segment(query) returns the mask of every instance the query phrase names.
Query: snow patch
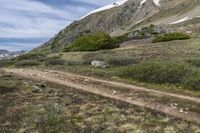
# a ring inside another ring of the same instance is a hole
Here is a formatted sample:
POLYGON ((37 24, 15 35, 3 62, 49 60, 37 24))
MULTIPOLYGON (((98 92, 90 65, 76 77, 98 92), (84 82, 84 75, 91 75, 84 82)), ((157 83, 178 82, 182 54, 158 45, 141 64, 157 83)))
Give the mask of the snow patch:
POLYGON ((142 0, 140 4, 141 5, 143 5, 146 1, 147 0, 142 0))
POLYGON ((176 24, 189 20, 196 18, 200 18, 200 16, 192 17, 186 16, 188 17, 185 17, 181 19, 171 23, 169 24, 176 24))
POLYGON ((128 0, 119 0, 110 4, 97 9, 90 12, 82 17, 80 18, 82 19, 86 17, 87 16, 91 15, 91 14, 106 10, 116 7, 120 6, 126 3, 128 0))
POLYGON ((160 6, 160 0, 153 0, 154 3, 158 6, 160 6))
POLYGON ((187 17, 185 17, 181 19, 171 23, 169 24, 175 24, 179 23, 192 19, 192 17, 191 19, 188 15, 187 17))

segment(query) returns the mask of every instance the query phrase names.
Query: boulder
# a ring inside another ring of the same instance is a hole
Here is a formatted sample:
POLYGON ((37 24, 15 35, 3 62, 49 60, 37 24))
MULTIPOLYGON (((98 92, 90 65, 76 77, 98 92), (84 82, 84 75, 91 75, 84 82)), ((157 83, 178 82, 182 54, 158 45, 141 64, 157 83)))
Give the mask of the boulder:
POLYGON ((100 61, 94 60, 96 61, 93 61, 92 60, 91 65, 95 67, 105 68, 109 66, 106 62, 102 61, 100 61))

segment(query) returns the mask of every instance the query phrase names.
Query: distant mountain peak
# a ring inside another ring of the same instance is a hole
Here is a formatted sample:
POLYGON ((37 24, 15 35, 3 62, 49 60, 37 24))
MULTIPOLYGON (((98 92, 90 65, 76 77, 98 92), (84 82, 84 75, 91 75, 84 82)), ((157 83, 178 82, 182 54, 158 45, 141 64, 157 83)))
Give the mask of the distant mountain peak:
POLYGON ((0 59, 4 59, 13 58, 23 54, 27 52, 25 51, 10 51, 12 52, 2 49, 0 49, 0 59))

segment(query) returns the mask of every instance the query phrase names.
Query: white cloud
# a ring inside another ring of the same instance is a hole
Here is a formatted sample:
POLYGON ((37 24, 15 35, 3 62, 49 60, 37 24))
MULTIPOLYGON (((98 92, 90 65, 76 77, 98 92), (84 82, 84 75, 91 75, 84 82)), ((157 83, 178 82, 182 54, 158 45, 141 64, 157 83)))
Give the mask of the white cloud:
MULTIPOLYGON (((74 6, 76 5, 66 5, 62 8, 56 8, 38 1, 30 0, 0 0, 0 37, 3 38, 36 38, 40 37, 41 38, 49 38, 53 36, 62 29, 74 20, 78 20, 80 17, 94 9, 88 9, 88 7, 85 7, 80 5, 74 6)), ((116 0, 104 0, 106 1, 98 0, 78 0, 75 2, 82 2, 99 6, 105 4, 115 1, 116 0)), ((22 42, 22 45, 26 45, 30 45, 30 47, 35 47, 33 46, 37 44, 27 44, 29 43, 23 44, 22 42)), ((5 44, 0 43, 0 49, 4 47, 6 47, 5 44)), ((19 46, 19 48, 24 48, 20 46, 15 44, 15 46, 19 46)), ((9 45, 10 49, 14 45, 9 45)))

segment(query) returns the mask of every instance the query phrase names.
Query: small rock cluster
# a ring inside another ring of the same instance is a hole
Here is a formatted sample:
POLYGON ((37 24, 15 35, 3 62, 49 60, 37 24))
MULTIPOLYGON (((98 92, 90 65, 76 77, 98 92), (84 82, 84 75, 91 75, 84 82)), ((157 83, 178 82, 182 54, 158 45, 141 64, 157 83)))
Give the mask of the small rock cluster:
POLYGON ((171 103, 171 107, 175 109, 178 109, 179 112, 182 113, 188 114, 189 108, 178 108, 178 104, 176 103, 171 103))

